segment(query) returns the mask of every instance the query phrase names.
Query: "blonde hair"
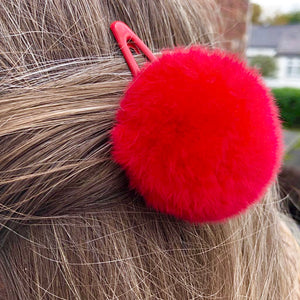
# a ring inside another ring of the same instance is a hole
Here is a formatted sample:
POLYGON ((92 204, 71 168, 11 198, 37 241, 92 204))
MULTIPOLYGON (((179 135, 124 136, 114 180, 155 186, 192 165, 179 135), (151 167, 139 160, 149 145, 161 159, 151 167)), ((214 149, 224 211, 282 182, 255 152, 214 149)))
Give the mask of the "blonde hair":
MULTIPOLYGON (((220 224, 191 225, 146 208, 142 198, 129 188, 124 173, 111 159, 109 134, 121 95, 132 77, 108 27, 113 20, 123 20, 144 40, 153 51, 159 51, 163 48, 198 43, 213 46, 217 41, 218 8, 212 1, 180 0, 114 0, 106 1, 38 0, 4 1, 0 2, 0 77, 1 81, 0 108, 0 268, 4 289, 3 299, 222 299, 279 299, 294 299, 299 296, 297 254, 287 250, 297 246, 289 246, 282 229, 282 218, 276 206, 279 200, 274 187, 270 187, 262 202, 252 207, 246 214, 220 224)), ((137 56, 140 64, 144 58, 137 56)))

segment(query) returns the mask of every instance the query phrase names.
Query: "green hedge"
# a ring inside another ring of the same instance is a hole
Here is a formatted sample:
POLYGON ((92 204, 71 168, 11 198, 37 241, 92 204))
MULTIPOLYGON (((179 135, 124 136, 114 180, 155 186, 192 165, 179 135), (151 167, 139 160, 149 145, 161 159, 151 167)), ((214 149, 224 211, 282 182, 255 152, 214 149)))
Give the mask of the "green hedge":
POLYGON ((289 127, 300 128, 300 89, 292 88, 273 88, 272 91, 277 102, 279 106, 282 119, 284 122, 284 126, 289 127))

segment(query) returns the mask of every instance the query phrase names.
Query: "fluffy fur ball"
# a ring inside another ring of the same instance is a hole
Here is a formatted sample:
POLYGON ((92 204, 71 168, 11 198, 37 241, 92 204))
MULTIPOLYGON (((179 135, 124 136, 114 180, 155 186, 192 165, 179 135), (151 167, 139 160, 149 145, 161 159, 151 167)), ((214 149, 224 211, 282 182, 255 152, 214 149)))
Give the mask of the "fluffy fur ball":
POLYGON ((137 190, 144 198, 147 204, 157 210, 191 222, 203 222, 220 221, 244 211, 248 206, 260 199, 279 169, 282 149, 281 127, 277 110, 272 97, 256 71, 249 68, 233 56, 224 53, 219 50, 210 50, 200 47, 193 47, 189 49, 178 48, 172 51, 166 51, 155 61, 145 65, 138 76, 131 82, 121 102, 112 133, 113 157, 124 169, 128 175, 131 187, 137 190))

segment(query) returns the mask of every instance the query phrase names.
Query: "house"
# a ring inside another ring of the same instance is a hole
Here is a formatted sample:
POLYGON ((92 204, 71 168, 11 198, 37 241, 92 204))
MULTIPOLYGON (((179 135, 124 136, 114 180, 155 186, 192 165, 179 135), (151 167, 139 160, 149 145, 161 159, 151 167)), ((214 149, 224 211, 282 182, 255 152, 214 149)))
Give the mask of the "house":
POLYGON ((247 53, 247 57, 250 59, 259 55, 263 55, 272 57, 276 60, 277 70, 274 78, 266 78, 267 84, 272 87, 281 87, 285 86, 294 87, 300 87, 300 24, 298 25, 263 26, 255 26, 250 27, 247 53))

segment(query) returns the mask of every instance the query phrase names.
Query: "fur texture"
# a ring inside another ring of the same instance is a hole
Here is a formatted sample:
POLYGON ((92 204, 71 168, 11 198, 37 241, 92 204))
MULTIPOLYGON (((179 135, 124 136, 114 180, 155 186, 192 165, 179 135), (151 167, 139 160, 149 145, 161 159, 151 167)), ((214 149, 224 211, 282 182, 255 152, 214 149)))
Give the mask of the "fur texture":
POLYGON ((209 50, 198 46, 187 49, 178 48, 172 51, 165 51, 155 62, 146 64, 139 75, 130 84, 121 102, 112 133, 113 157, 125 170, 129 178, 131 187, 137 190, 144 198, 147 204, 159 211, 170 214, 191 222, 203 222, 220 221, 241 212, 261 197, 279 169, 282 155, 282 145, 281 126, 278 116, 278 112, 272 97, 256 71, 249 68, 233 56, 218 50, 209 50))

